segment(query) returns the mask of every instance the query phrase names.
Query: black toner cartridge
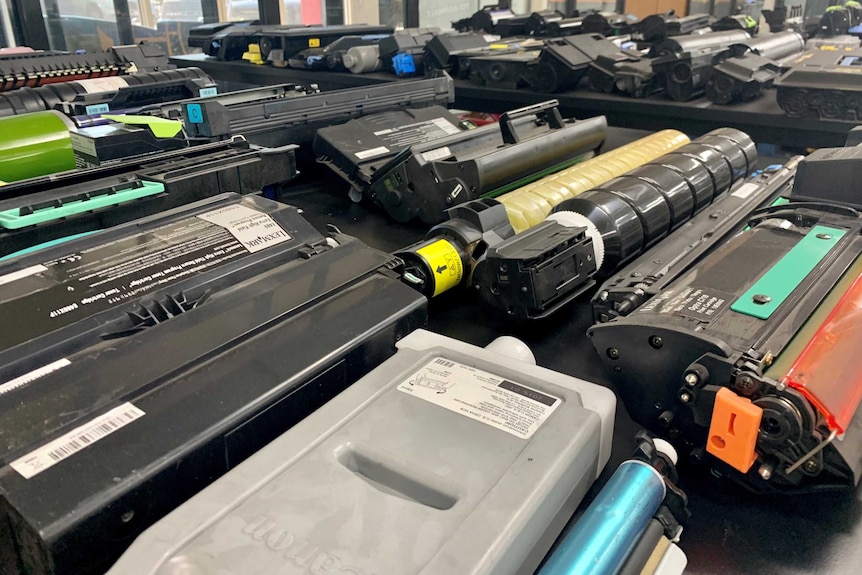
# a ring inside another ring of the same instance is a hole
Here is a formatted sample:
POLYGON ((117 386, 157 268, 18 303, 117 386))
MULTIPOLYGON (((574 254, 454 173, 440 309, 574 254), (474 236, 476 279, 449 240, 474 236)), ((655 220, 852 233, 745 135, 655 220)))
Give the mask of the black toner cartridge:
POLYGON ((244 23, 225 28, 204 26, 203 34, 191 30, 189 36, 195 35, 195 43, 201 47, 205 53, 221 60, 240 60, 252 44, 258 44, 262 60, 286 64, 290 57, 305 49, 312 48, 322 48, 344 36, 351 35, 393 34, 393 28, 386 26, 361 24, 326 26, 276 25, 253 25, 244 23))
POLYGON ((37 87, 45 84, 114 76, 130 73, 153 72, 169 68, 167 57, 159 46, 142 43, 138 45, 116 46, 103 53, 77 54, 50 51, 44 52, 39 51, 0 55, 0 91, 12 90, 22 87, 37 87))
POLYGON ((74 171, 16 182, 0 187, 0 258, 45 243, 110 227, 229 191, 243 194, 276 191, 275 187, 296 177, 295 146, 270 149, 250 145, 238 135, 232 139, 150 156, 94 169, 74 171))
POLYGON ((692 459, 757 491, 804 492, 854 488, 862 475, 862 421, 858 409, 862 395, 858 342, 862 332, 860 317, 862 225, 857 194, 847 195, 840 190, 855 190, 858 179, 848 179, 860 161, 858 148, 820 150, 798 165, 792 192, 788 194, 793 165, 773 173, 774 183, 749 182, 736 190, 735 203, 756 197, 754 211, 743 210, 720 222, 716 235, 696 235, 707 230, 703 221, 676 233, 691 236, 672 243, 679 249, 688 240, 693 248, 650 252, 600 292, 597 308, 600 321, 588 332, 632 418, 677 443, 692 459), (645 274, 640 285, 627 286, 634 273, 645 274))
POLYGON ((168 101, 210 96, 217 94, 216 84, 207 74, 198 68, 183 68, 105 78, 46 84, 36 88, 23 87, 10 92, 0 93, 0 117, 44 110, 59 109, 70 116, 91 115, 121 110, 136 110, 144 106, 168 101))
POLYGON ((803 37, 796 31, 786 31, 745 41, 730 47, 732 57, 716 65, 706 88, 706 95, 711 101, 722 104, 726 104, 736 100, 745 101, 753 99, 760 95, 763 88, 770 86, 772 82, 782 71, 781 61, 803 51, 805 44, 803 37))
POLYGON ((268 96, 259 101, 245 101, 240 103, 222 102, 228 95, 184 103, 182 113, 185 131, 190 139, 216 140, 238 134, 245 136, 252 143, 272 147, 287 145, 311 143, 318 129, 337 124, 372 113, 436 105, 448 106, 454 99, 454 83, 444 74, 438 77, 310 94, 297 98, 272 98, 268 96))
POLYGON ((369 117, 318 131, 314 147, 319 160, 325 163, 352 184, 354 188, 383 207, 390 216, 399 221, 408 221, 416 217, 429 224, 443 221, 445 209, 492 192, 502 193, 580 160, 597 149, 604 139, 606 123, 602 116, 584 120, 562 119, 555 100, 504 113, 498 123, 462 131, 447 111, 435 108, 369 117))
POLYGON ((296 209, 256 196, 225 195, 10 260, 0 267, 0 307, 5 328, 0 334, 0 433, 0 569, 4 573, 102 574, 140 532, 320 406, 395 352, 395 341, 426 323, 426 298, 399 280, 399 260, 338 232, 325 237, 303 220, 296 209))

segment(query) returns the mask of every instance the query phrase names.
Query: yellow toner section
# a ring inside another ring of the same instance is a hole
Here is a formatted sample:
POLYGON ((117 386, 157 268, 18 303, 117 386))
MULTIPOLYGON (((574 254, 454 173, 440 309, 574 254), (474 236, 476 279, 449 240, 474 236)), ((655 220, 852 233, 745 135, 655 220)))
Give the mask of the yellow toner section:
POLYGON ((506 208, 510 222, 516 232, 521 232, 542 222, 559 203, 576 196, 689 143, 689 138, 677 130, 663 130, 578 164, 503 195, 497 198, 506 208))

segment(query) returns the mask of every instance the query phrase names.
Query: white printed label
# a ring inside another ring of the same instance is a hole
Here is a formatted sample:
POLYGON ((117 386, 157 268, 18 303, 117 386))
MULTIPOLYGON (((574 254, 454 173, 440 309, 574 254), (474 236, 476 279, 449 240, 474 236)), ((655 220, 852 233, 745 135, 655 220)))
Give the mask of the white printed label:
POLYGON ((742 185, 730 195, 744 199, 748 198, 753 192, 757 191, 761 187, 758 185, 750 182, 742 185))
POLYGON ((200 215, 199 218, 222 227, 232 234, 249 252, 253 253, 269 247, 293 239, 290 235, 280 227, 271 216, 243 205, 236 204, 200 215))
POLYGON ((385 146, 381 146, 376 148, 365 150, 355 153, 355 156, 360 159, 366 159, 388 153, 389 149, 385 146))
POLYGON ((426 152, 422 154, 424 161, 429 162, 434 161, 440 159, 447 158, 452 156, 450 149, 446 146, 440 148, 426 152))
POLYGON ((146 414, 129 402, 121 405, 12 462, 10 466, 27 479, 31 478, 136 420, 146 414))
POLYGON ((71 364, 69 360, 64 358, 46 365, 0 385, 0 396, 10 392, 16 389, 24 386, 42 377, 71 364))
POLYGON ((561 403, 560 399, 528 387, 506 380, 496 375, 437 356, 408 379, 398 386, 398 390, 524 439, 529 439, 541 426, 561 403))
POLYGON ((96 146, 94 140, 83 136, 74 132, 70 132, 70 137, 73 150, 95 158, 97 154, 96 146))
POLYGON ((128 86, 128 82, 124 78, 117 76, 112 77, 100 78, 81 80, 76 82, 83 87, 87 93, 113 92, 128 86))
POLYGON ((432 119, 432 123, 449 135, 459 134, 462 131, 444 118, 437 118, 433 120, 432 119))
POLYGON ((40 264, 26 268, 0 276, 0 285, 2 285, 37 274, 46 271, 48 268, 40 264))

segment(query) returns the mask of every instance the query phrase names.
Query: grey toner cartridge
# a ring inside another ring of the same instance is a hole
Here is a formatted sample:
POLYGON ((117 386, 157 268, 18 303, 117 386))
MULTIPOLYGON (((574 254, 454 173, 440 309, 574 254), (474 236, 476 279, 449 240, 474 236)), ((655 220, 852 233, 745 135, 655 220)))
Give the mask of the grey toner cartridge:
POLYGON ((119 575, 130 573, 170 575, 190 574, 309 573, 308 565, 323 565, 337 573, 411 575, 532 574, 577 505, 608 460, 615 401, 608 389, 529 364, 532 356, 527 348, 496 339, 486 350, 419 329, 399 342, 396 355, 140 536, 109 573, 119 575))

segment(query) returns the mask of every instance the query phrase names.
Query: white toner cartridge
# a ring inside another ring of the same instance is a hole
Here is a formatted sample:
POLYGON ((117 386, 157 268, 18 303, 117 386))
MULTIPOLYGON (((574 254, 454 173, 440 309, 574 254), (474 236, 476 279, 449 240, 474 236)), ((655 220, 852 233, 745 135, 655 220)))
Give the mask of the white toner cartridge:
POLYGON ((502 337, 484 349, 419 329, 398 342, 396 355, 143 533, 113 567, 109 574, 287 574, 330 573, 361 575, 445 575, 533 573, 610 456, 615 400, 609 389, 535 366, 530 351, 517 340, 502 337))

